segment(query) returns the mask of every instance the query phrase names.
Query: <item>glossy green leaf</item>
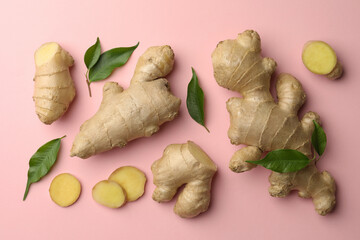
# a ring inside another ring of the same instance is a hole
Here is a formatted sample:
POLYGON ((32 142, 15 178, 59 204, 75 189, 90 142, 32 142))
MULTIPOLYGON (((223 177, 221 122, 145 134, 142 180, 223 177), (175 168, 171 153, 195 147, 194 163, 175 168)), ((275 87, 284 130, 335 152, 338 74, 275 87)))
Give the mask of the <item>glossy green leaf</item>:
POLYGON ((65 137, 54 139, 46 143, 39 148, 31 158, 29 162, 28 178, 24 195, 23 200, 25 200, 28 194, 29 189, 31 184, 37 182, 44 176, 48 173, 55 162, 57 158, 58 152, 60 147, 61 139, 65 137))
POLYGON ((315 121, 313 121, 315 127, 312 135, 311 142, 314 148, 319 155, 320 156, 324 153, 326 146, 327 142, 327 138, 325 133, 322 127, 315 121))
POLYGON ((299 171, 308 165, 310 161, 308 157, 296 150, 288 149, 278 149, 280 150, 275 150, 268 153, 263 159, 256 161, 247 161, 247 162, 263 166, 264 167, 273 171, 282 173, 299 171))
POLYGON ((99 59, 99 58, 101 54, 101 48, 99 39, 98 37, 96 43, 89 48, 88 49, 85 54, 84 57, 84 61, 87 68, 90 69, 96 64, 99 59))
POLYGON ((137 45, 131 47, 127 47, 115 48, 107 51, 101 54, 99 59, 95 65, 89 70, 89 83, 93 82, 98 81, 105 79, 109 76, 110 76, 113 71, 115 68, 123 66, 128 60, 132 54, 134 50, 138 47, 139 43, 135 44, 137 45))
POLYGON ((205 125, 204 114, 204 94, 200 86, 199 85, 197 76, 195 71, 192 67, 192 78, 188 85, 187 94, 187 100, 186 102, 188 111, 193 120, 194 120, 201 125, 205 127, 205 129, 209 132, 205 125))

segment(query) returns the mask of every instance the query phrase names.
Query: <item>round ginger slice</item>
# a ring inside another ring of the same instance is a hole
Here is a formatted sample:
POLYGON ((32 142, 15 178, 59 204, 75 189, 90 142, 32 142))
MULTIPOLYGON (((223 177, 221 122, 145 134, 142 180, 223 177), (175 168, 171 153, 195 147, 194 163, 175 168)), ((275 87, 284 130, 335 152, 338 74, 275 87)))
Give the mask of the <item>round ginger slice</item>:
POLYGON ((336 79, 341 77, 343 71, 341 65, 338 61, 335 51, 331 47, 331 46, 326 43, 322 41, 310 41, 305 44, 303 49, 302 56, 302 60, 306 68, 310 71, 316 74, 323 75, 331 79, 336 79))
POLYGON ((122 187, 117 183, 113 181, 105 180, 98 182, 93 188, 92 191, 92 196, 95 201, 100 204, 107 207, 112 208, 118 208, 124 205, 126 201, 126 194, 122 187))
POLYGON ((138 169, 134 167, 130 166, 125 166, 117 169, 110 175, 109 180, 116 182, 121 186, 123 187, 126 192, 128 201, 134 201, 141 197, 144 193, 145 184, 147 179, 144 173, 138 169))
POLYGON ((56 176, 52 181, 49 190, 50 196, 53 201, 58 205, 62 207, 67 207, 71 205, 76 202, 80 195, 81 191, 81 185, 77 178, 72 175, 68 173, 64 173, 56 176))

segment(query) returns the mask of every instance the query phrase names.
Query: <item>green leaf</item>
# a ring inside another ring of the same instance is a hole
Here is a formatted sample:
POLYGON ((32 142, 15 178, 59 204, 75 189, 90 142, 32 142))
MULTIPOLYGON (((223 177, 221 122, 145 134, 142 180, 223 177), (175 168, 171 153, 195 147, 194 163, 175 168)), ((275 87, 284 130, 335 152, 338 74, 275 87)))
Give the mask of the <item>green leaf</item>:
POLYGON ((273 171, 282 173, 299 171, 308 165, 310 161, 308 157, 296 150, 288 149, 279 149, 269 152, 263 159, 256 161, 247 161, 247 162, 263 166, 264 167, 273 171))
POLYGON ((115 68, 123 66, 128 60, 132 54, 134 50, 138 47, 139 43, 138 42, 135 46, 129 47, 114 48, 105 52, 101 54, 99 59, 95 65, 89 70, 89 83, 93 82, 98 81, 105 79, 109 76, 110 76, 113 71, 115 68))
POLYGON ((97 40, 95 44, 88 48, 84 56, 84 61, 87 68, 90 69, 96 64, 101 54, 101 50, 100 41, 98 37, 97 40))
POLYGON ((204 116, 204 94, 200 86, 199 85, 197 76, 195 71, 192 67, 192 78, 188 85, 187 94, 187 100, 186 102, 188 111, 193 120, 194 120, 201 125, 205 127, 205 129, 209 132, 205 125, 204 116))
POLYGON ((37 182, 44 176, 47 174, 55 162, 57 158, 58 152, 60 147, 61 139, 65 137, 64 135, 63 137, 51 140, 40 147, 31 158, 29 162, 28 178, 24 195, 23 200, 25 200, 28 194, 29 189, 31 184, 37 182))
POLYGON ((323 154, 326 147, 327 142, 327 138, 325 133, 322 127, 314 120, 313 121, 315 127, 312 135, 311 142, 314 148, 319 155, 320 156, 323 154))

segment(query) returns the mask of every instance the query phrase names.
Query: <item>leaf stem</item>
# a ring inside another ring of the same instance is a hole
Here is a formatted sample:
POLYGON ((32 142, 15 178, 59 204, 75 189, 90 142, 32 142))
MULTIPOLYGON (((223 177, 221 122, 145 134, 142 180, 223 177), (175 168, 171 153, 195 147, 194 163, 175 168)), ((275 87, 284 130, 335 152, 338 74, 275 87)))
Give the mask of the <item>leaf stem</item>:
POLYGON ((90 85, 89 79, 88 78, 89 70, 87 70, 86 74, 85 74, 87 86, 88 86, 89 96, 92 97, 90 85))
POLYGON ((204 125, 204 128, 208 131, 206 132, 210 133, 209 129, 204 125))
POLYGON ((30 184, 29 180, 27 183, 25 192, 23 198, 23 200, 24 202, 27 197, 29 190, 30 184))

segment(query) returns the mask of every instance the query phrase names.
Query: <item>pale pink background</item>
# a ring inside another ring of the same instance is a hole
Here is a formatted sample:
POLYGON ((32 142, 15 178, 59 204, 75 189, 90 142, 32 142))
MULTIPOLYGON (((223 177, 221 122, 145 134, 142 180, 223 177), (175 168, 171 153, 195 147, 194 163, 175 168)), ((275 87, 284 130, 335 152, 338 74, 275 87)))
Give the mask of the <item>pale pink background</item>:
POLYGON ((2 1, 0 14, 1 44, 1 65, 0 122, 1 135, 0 200, 0 239, 242 239, 360 239, 360 162, 359 155, 360 53, 360 2, 356 0, 306 0, 296 1, 282 0, 262 1, 246 0, 195 1, 183 0, 176 3, 164 0, 132 1, 101 0, 71 1, 16 1, 2 1), (262 37, 263 55, 274 58, 278 64, 277 73, 284 72, 294 74, 302 83, 309 99, 300 114, 310 110, 316 111, 321 115, 328 138, 328 146, 325 154, 319 163, 319 168, 330 172, 336 180, 338 188, 337 197, 338 203, 334 212, 322 218, 314 211, 312 201, 299 198, 295 192, 285 199, 271 198, 267 192, 269 171, 261 167, 244 174, 235 174, 228 169, 228 160, 239 147, 231 145, 227 137, 229 120, 225 105, 227 98, 239 95, 219 87, 214 80, 210 55, 218 42, 225 39, 234 38, 245 29, 256 29, 262 37), (116 81, 127 88, 138 58, 149 46, 167 44, 171 45, 176 54, 176 65, 172 74, 168 77, 173 93, 183 100, 178 119, 164 125, 159 133, 150 138, 136 140, 123 149, 117 149, 85 160, 69 157, 71 144, 82 123, 96 112, 101 100, 104 81, 92 84, 93 97, 89 98, 84 78, 85 68, 83 57, 85 50, 94 43, 97 36, 101 39, 102 49, 108 49, 119 46, 131 46, 140 40, 140 45, 126 65, 114 73, 107 81, 116 81), (153 161, 161 157, 163 149, 170 143, 182 143, 189 139, 198 143, 218 165, 218 172, 213 182, 212 200, 209 211, 193 219, 182 219, 172 212, 175 201, 161 204, 154 202, 151 197, 154 187, 150 167, 153 161), (36 48, 46 41, 57 41, 74 56, 75 64, 71 71, 77 90, 77 96, 66 115, 50 126, 43 125, 36 116, 32 99, 34 67, 33 54, 36 48), (106 178, 115 169, 124 165, 133 165, 144 171, 148 178, 145 195, 137 201, 115 210, 106 208, 94 202, 91 196, 91 190, 95 183, 106 178), (335 49, 345 68, 345 75, 340 81, 333 81, 314 75, 305 69, 301 61, 301 50, 304 42, 319 39, 329 42, 335 49), (67 134, 63 141, 58 161, 50 173, 39 182, 32 185, 27 200, 22 202, 26 181, 29 159, 38 147, 49 140, 67 134), (82 182, 82 193, 77 203, 68 208, 61 208, 52 202, 47 191, 54 176, 64 172, 73 173, 82 182), (185 101, 187 85, 191 77, 191 65, 196 69, 206 100, 206 121, 210 134, 192 120, 187 113, 185 101))

